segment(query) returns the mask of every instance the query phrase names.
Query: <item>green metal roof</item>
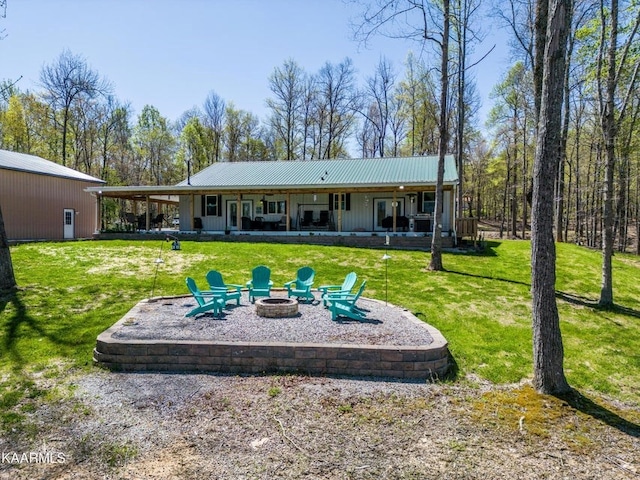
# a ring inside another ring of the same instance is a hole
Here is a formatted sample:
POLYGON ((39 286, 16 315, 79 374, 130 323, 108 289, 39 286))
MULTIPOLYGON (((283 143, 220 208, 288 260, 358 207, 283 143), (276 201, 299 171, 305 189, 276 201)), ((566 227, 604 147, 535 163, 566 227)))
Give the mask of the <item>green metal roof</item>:
POLYGON ((52 176, 96 183, 105 183, 104 181, 72 169, 34 155, 20 153, 4 150, 0 150, 0 169, 12 170, 52 176))
MULTIPOLYGON (((343 159, 300 161, 272 161, 222 162, 213 164, 177 185, 181 187, 204 187, 216 189, 271 189, 353 187, 413 186, 435 185, 437 180, 438 156, 415 156, 413 157, 395 157, 356 159, 343 159)), ((445 160, 444 184, 454 184, 458 182, 458 175, 453 155, 446 155, 445 160)))

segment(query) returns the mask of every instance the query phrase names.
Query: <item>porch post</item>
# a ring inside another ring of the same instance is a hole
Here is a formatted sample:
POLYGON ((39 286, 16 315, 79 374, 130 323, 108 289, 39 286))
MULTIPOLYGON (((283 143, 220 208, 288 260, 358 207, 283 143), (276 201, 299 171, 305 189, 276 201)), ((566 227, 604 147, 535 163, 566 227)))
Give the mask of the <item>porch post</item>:
POLYGON ((146 231, 150 231, 150 200, 149 195, 145 195, 146 207, 146 231))
MULTIPOLYGON (((194 203, 195 199, 193 194, 192 193, 189 197, 189 230, 193 230, 194 224, 194 203)), ((182 220, 181 218, 180 221, 180 230, 182 230, 183 225, 186 230, 186 223, 184 226, 182 220)))
POLYGON ((290 194, 291 193, 287 192, 286 197, 285 209, 286 221, 286 231, 289 232, 290 230, 290 213, 289 215, 290 209, 290 194))
POLYGON ((342 232, 342 196, 343 194, 341 192, 337 194, 338 196, 338 232, 342 232))
POLYGON ((240 231, 242 230, 242 221, 241 223, 242 215, 242 204, 241 200, 243 195, 239 193, 237 196, 237 215, 236 213, 237 220, 236 218, 237 224, 237 230, 240 231))
POLYGON ((397 221, 397 199, 396 192, 394 189, 393 193, 392 208, 392 215, 393 223, 392 225, 393 233, 396 233, 397 221))
POLYGON ((99 192, 97 196, 97 201, 96 205, 97 209, 97 217, 98 221, 94 228, 96 232, 100 232, 104 229, 103 228, 102 202, 103 200, 101 191, 99 192))

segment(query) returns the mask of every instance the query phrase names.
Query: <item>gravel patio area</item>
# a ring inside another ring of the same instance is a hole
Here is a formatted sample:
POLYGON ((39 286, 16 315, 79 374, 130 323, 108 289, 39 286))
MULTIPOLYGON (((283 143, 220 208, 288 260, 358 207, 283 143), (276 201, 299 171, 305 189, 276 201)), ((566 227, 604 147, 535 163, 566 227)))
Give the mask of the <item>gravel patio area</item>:
MULTIPOLYGON (((245 291, 238 307, 233 300, 219 317, 210 313, 185 318, 186 313, 197 305, 191 296, 155 299, 140 303, 136 309, 130 313, 113 334, 113 338, 128 340, 200 340, 234 342, 263 342, 318 343, 412 346, 429 345, 434 341, 425 324, 407 310, 375 300, 364 298, 358 299, 358 306, 367 312, 367 320, 362 322, 341 317, 332 322, 330 310, 324 308, 319 300, 310 303, 298 302, 299 314, 293 317, 265 318, 257 315, 255 305, 250 303, 245 291)), ((286 292, 274 291, 272 297, 286 297, 286 292)))
MULTIPOLYGON (((302 373, 318 375, 345 375, 432 379, 442 378, 450 368, 447 341, 438 330, 420 320, 407 310, 376 300, 360 297, 358 307, 366 312, 366 319, 356 320, 342 317, 332 320, 331 312, 317 299, 310 303, 298 302, 298 313, 290 317, 270 318, 259 316, 245 291, 238 306, 233 300, 218 316, 208 312, 192 317, 185 317, 197 304, 193 296, 162 297, 143 300, 133 307, 124 317, 98 336, 93 358, 97 363, 113 370, 126 371, 179 371, 227 373, 302 373)), ((274 290, 271 298, 287 298, 284 291, 274 290)))

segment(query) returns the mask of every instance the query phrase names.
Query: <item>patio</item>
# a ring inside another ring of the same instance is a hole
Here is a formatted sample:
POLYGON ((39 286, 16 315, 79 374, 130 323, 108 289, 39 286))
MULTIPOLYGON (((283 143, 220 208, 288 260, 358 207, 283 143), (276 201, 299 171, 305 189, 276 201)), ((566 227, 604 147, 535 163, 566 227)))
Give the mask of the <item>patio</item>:
MULTIPOLYGON (((94 352, 94 361, 113 370, 130 371, 179 371, 259 374, 268 373, 304 373, 316 375, 348 375, 431 380, 444 377, 449 368, 449 356, 447 342, 438 330, 420 320, 404 309, 372 299, 361 298, 358 305, 368 311, 365 322, 342 319, 331 321, 331 314, 316 301, 312 303, 299 302, 299 313, 293 317, 264 318, 257 315, 254 305, 249 302, 245 291, 239 307, 229 304, 222 316, 202 315, 192 319, 184 316, 194 305, 192 296, 164 297, 143 300, 111 327, 99 335, 94 352)), ((275 291, 273 297, 283 297, 285 292, 275 291)))

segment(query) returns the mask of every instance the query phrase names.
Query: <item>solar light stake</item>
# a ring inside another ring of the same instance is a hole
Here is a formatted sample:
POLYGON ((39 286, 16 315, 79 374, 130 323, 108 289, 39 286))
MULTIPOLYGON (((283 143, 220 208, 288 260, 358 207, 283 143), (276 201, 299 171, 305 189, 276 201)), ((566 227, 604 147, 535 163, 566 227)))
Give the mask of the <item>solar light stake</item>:
POLYGON ((385 304, 388 305, 388 261, 391 257, 387 252, 389 244, 389 237, 390 236, 386 235, 385 242, 386 250, 385 248, 385 253, 382 258, 385 262, 385 304))

